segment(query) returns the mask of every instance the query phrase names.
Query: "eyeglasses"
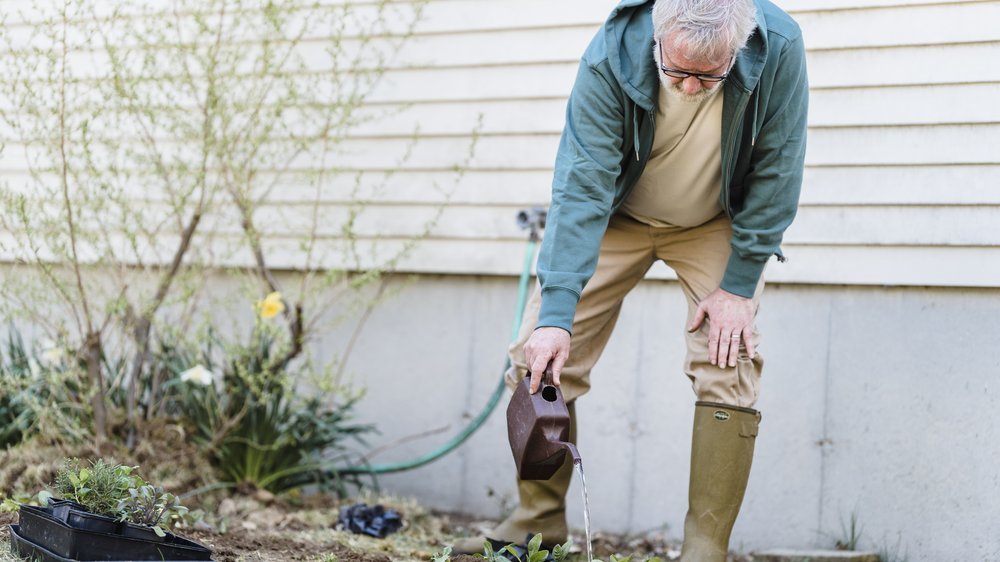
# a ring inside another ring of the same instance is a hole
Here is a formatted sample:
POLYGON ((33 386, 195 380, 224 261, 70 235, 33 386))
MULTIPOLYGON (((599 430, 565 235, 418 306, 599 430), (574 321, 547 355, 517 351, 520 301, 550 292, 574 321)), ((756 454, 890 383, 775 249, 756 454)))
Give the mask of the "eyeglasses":
MULTIPOLYGON (((662 64, 663 58, 662 41, 657 41, 661 62, 659 66, 664 75, 672 78, 684 80, 689 77, 693 77, 705 83, 716 83, 724 80, 730 75, 728 71, 722 75, 718 75, 695 73, 669 68, 662 64)), ((727 67, 731 69, 735 57, 733 57, 727 67)))

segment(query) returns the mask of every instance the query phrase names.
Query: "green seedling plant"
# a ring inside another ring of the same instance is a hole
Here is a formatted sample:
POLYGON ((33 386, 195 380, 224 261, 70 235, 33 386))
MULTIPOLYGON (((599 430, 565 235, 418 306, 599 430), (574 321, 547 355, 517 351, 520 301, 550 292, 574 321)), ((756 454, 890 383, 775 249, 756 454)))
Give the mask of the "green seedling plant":
POLYGON ((79 459, 68 459, 56 475, 55 484, 56 493, 60 498, 71 500, 85 506, 91 513, 109 517, 118 517, 119 503, 129 497, 129 490, 136 483, 131 473, 137 468, 115 464, 108 464, 102 458, 92 462, 90 467, 85 467, 79 459))
POLYGON ((856 511, 852 511, 847 522, 841 520, 841 536, 836 542, 835 547, 837 550, 850 551, 856 551, 862 535, 863 527, 859 521, 859 517, 856 511))
POLYGON ((541 549, 542 535, 540 534, 535 534, 529 542, 527 546, 528 547, 528 551, 526 555, 526 562, 543 562, 549 555, 549 551, 541 549))
POLYGON ((568 539, 565 543, 561 545, 557 545, 553 546, 552 553, 552 557, 555 562, 564 562, 568 556, 573 543, 571 539, 568 539))
MULTIPOLYGON (((493 546, 489 540, 484 542, 484 553, 472 556, 491 562, 510 562, 510 560, 519 560, 523 562, 543 562, 549 558, 550 551, 541 548, 542 540, 542 534, 535 534, 529 541, 527 545, 527 551, 523 556, 519 556, 514 544, 509 544, 494 552, 493 546), (513 555, 512 559, 507 554, 513 555)), ((568 540, 563 545, 555 545, 552 550, 552 559, 556 562, 563 562, 567 557, 572 546, 572 541, 568 540)), ((451 549, 448 548, 439 555, 433 558, 434 562, 449 562, 451 549)))
POLYGON ((42 507, 48 506, 53 496, 50 492, 43 490, 33 496, 26 493, 15 493, 10 497, 6 497, 1 494, 2 500, 0 503, 0 513, 11 513, 18 512, 21 505, 28 505, 42 507))
POLYGON ((513 555, 515 560, 517 560, 518 556, 513 544, 509 544, 496 551, 494 551, 492 544, 488 541, 484 541, 484 552, 481 554, 473 554, 474 557, 485 560, 488 562, 510 562, 511 559, 505 556, 504 552, 508 552, 513 555))
MULTIPOLYGON (((185 506, 181 505, 177 497, 172 494, 164 492, 163 488, 144 483, 128 490, 129 498, 120 500, 117 511, 120 520, 151 527, 154 532, 160 537, 166 536, 166 532, 160 525, 164 520, 169 521, 175 516, 181 518, 189 511, 185 506)), ((136 478, 138 484, 141 479, 136 478)))
MULTIPOLYGON (((135 473, 138 467, 107 463, 102 459, 91 462, 90 467, 85 467, 79 459, 68 459, 56 475, 55 488, 59 497, 77 502, 92 513, 151 528, 158 536, 163 537, 166 533, 161 524, 177 519, 183 520, 188 513, 188 509, 182 505, 176 496, 166 492, 160 487, 152 485, 135 473)), ((41 491, 38 498, 47 504, 51 494, 43 498, 41 491)))
MULTIPOLYGON (((510 562, 514 560, 522 562, 544 562, 550 555, 550 551, 541 549, 542 534, 535 534, 527 545, 527 552, 519 556, 514 544, 509 544, 495 551, 492 544, 489 540, 484 542, 484 550, 482 554, 474 554, 473 557, 490 562, 510 562)), ((572 540, 568 539, 564 544, 553 545, 551 552, 551 559, 555 562, 566 562, 573 544, 572 540)), ((431 562, 451 562, 452 547, 447 546, 440 552, 431 556, 431 562)), ((611 554, 608 562, 631 562, 633 556, 622 556, 611 554)), ((644 558, 642 562, 665 562, 660 557, 653 556, 644 558)), ((593 562, 604 562, 595 558, 593 562)))
POLYGON ((443 550, 436 554, 432 555, 431 560, 433 562, 450 562, 451 560, 452 546, 445 546, 443 550))

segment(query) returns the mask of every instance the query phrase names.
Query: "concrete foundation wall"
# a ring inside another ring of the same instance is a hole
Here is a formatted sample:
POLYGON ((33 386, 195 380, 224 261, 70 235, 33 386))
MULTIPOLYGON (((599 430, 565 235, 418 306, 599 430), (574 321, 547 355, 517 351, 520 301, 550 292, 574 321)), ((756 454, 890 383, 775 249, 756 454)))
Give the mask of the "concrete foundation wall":
MULTIPOLYGON (((843 536, 853 514, 862 528, 861 546, 887 550, 911 561, 1000 560, 1000 539, 994 525, 1000 518, 1000 425, 993 409, 1000 390, 1000 359, 995 318, 1000 317, 1000 290, 771 286, 765 291, 759 321, 766 364, 760 408, 763 421, 747 497, 731 543, 734 548, 831 546, 843 536)), ((596 529, 638 532, 664 527, 673 536, 681 536, 686 501, 693 394, 682 371, 684 300, 675 282, 645 281, 627 298, 616 332, 592 376, 593 390, 578 401, 580 441, 596 529)), ((516 298, 516 281, 509 278, 424 276, 374 312, 347 368, 369 390, 359 412, 364 419, 379 419, 380 434, 373 445, 396 443, 404 437, 447 426, 447 431, 393 446, 371 460, 385 462, 408 459, 442 444, 480 411, 499 378, 516 298)), ((498 517, 517 501, 504 420, 505 400, 482 429, 457 451, 426 467, 378 479, 384 489, 416 497, 436 508, 498 517)), ((577 478, 569 495, 570 525, 582 527, 582 501, 577 478)), ((331 334, 330 349, 337 348, 344 334, 331 334)))

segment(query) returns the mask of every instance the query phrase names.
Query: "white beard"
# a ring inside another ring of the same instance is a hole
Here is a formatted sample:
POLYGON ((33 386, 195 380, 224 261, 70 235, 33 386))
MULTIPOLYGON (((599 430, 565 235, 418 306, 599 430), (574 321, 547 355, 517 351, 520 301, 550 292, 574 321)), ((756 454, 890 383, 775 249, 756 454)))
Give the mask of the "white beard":
POLYGON ((669 79, 661 78, 661 87, 665 88, 668 94, 674 99, 686 103, 700 103, 704 101, 715 93, 721 88, 718 85, 710 89, 701 88, 696 94, 687 94, 681 90, 681 83, 671 83, 669 79))

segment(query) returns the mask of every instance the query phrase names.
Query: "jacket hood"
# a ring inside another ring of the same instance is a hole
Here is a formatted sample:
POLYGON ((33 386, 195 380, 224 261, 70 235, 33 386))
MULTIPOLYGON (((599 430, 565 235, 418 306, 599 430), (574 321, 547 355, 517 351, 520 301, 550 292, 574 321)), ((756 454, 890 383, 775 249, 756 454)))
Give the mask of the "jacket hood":
MULTIPOLYGON (((610 67, 622 88, 633 101, 649 112, 655 107, 659 85, 658 69, 653 56, 654 41, 651 12, 655 0, 622 0, 613 10, 604 24, 604 41, 610 67)), ((745 90, 750 91, 756 86, 763 68, 767 53, 767 26, 761 3, 756 1, 756 11, 757 29, 748 42, 747 47, 740 51, 729 78, 738 82, 745 90)))

